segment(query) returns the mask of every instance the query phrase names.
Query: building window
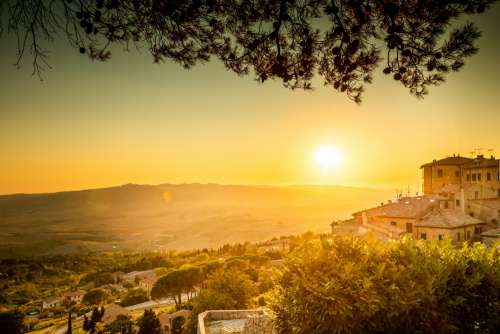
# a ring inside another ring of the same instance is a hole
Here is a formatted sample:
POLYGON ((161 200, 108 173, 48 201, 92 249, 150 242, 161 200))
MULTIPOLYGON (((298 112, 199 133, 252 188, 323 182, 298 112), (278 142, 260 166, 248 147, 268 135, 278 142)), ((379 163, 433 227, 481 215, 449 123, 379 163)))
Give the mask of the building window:
POLYGON ((465 241, 466 240, 470 240, 471 236, 470 235, 470 231, 466 231, 465 241))
POLYGON ((443 240, 443 235, 441 234, 439 234, 438 237, 439 240, 443 240))
POLYGON ((459 231, 457 234, 457 241, 461 241, 461 235, 459 231))
POLYGON ((491 181, 491 174, 489 171, 487 174, 487 181, 491 181))
POLYGON ((472 181, 476 181, 476 175, 474 172, 472 175, 472 181))
POLYGON ((406 223, 406 232, 408 233, 412 233, 413 229, 412 228, 412 223, 406 223))
POLYGON ((474 213, 472 212, 471 212, 468 214, 472 217, 474 217, 474 213))
POLYGON ((456 177, 460 177, 460 172, 459 171, 455 171, 455 175, 456 177))
POLYGON ((448 209, 449 206, 448 201, 444 201, 444 208, 447 209, 448 209))
POLYGON ((475 199, 478 199, 479 197, 479 192, 477 191, 475 191, 475 199))
POLYGON ((497 197, 499 197, 500 199, 500 189, 498 189, 497 192, 497 197))
POLYGON ((481 173, 478 173, 477 176, 478 181, 481 181, 481 173))
POLYGON ((477 225, 474 229, 474 233, 476 234, 480 234, 482 231, 481 232, 481 227, 477 227, 477 225))
POLYGON ((422 240, 426 240, 427 236, 426 238, 426 233, 421 233, 421 238, 422 240))
POLYGON ((443 177, 443 170, 442 169, 438 169, 437 174, 438 177, 443 177))
POLYGON ((467 174, 466 179, 468 181, 470 181, 470 174, 467 174))
POLYGON ((397 226, 397 223, 393 221, 392 221, 389 223, 393 226, 397 226))
POLYGON ((456 201, 455 199, 455 203, 456 207, 460 207, 460 200, 457 199, 456 201))

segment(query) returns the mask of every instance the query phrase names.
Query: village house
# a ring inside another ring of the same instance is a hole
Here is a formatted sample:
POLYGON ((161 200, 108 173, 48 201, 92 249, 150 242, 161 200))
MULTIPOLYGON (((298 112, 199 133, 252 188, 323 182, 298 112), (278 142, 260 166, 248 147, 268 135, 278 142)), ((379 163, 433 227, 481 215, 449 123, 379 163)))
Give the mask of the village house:
POLYGON ((149 270, 141 271, 134 271, 121 275, 121 281, 133 281, 137 282, 139 286, 146 291, 149 297, 152 289, 159 277, 158 277, 154 268, 149 270))
POLYGON ((415 231, 414 236, 419 239, 428 240, 436 239, 441 240, 448 238, 457 242, 479 240, 482 228, 485 223, 482 221, 464 214, 460 211, 451 209, 438 209, 429 213, 417 221, 415 225, 415 231))
POLYGON ((64 301, 72 302, 76 304, 80 304, 81 303, 86 292, 82 290, 75 290, 77 291, 67 292, 61 295, 61 299, 64 301))
POLYGON ((49 309, 61 306, 61 303, 62 301, 60 297, 50 297, 42 301, 42 309, 49 309))
POLYGON ((481 239, 483 243, 489 246, 493 245, 494 242, 499 241, 500 241, 500 228, 496 228, 496 229, 489 230, 481 234, 481 239))
POLYGON ((482 155, 479 155, 475 158, 468 158, 456 155, 421 165, 423 181, 423 190, 426 195, 440 193, 443 187, 450 185, 458 185, 465 188, 468 185, 476 185, 477 188, 469 190, 471 195, 466 197, 473 199, 500 198, 500 176, 499 172, 500 164, 500 160, 494 157, 486 158, 482 155))
POLYGON ((108 325, 112 323, 116 319, 118 315, 125 315, 125 316, 129 315, 130 311, 123 307, 113 303, 109 304, 104 307, 104 313, 101 319, 102 322, 106 325, 108 325))
POLYGON ((267 241, 260 245, 258 249, 261 253, 276 251, 289 251, 290 247, 290 240, 288 239, 277 239, 275 240, 267 241))
POLYGON ((417 239, 438 239, 449 238, 457 242, 473 240, 480 240, 482 233, 493 228, 497 228, 500 220, 500 180, 499 171, 500 161, 493 157, 489 158, 480 155, 475 158, 468 158, 456 155, 439 160, 435 160, 421 166, 423 179, 423 196, 403 197, 383 203, 377 207, 364 210, 353 214, 354 220, 359 226, 371 231, 381 239, 396 239, 408 234, 417 239))

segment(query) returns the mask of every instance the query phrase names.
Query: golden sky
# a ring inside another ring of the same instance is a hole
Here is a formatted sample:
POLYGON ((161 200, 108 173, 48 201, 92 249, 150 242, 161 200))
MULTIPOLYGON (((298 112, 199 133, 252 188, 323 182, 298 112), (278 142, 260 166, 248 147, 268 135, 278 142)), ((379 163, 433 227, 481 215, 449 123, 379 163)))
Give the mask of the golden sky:
POLYGON ((103 64, 92 62, 71 49, 56 46, 50 59, 53 69, 45 73, 43 83, 31 76, 31 68, 28 58, 21 70, 14 69, 15 49, 1 39, 0 74, 0 194, 23 192, 42 192, 99 187, 130 183, 150 183, 215 182, 229 184, 333 184, 371 187, 402 188, 410 185, 414 190, 419 185, 419 164, 454 153, 466 155, 475 148, 493 149, 500 157, 500 116, 498 98, 500 91, 500 50, 497 43, 500 37, 500 6, 496 5, 477 22, 483 31, 478 55, 468 60, 464 69, 459 73, 450 75, 443 87, 431 88, 430 95, 421 101, 413 97, 400 85, 378 71, 373 84, 368 86, 361 107, 317 81, 313 92, 289 91, 278 82, 256 83, 251 76, 241 77, 226 71, 220 63, 214 62, 187 71, 172 63, 154 65, 147 52, 115 53, 111 62, 103 64), (314 161, 314 154, 321 145, 331 145, 342 151, 342 159, 334 169, 322 170, 314 161))

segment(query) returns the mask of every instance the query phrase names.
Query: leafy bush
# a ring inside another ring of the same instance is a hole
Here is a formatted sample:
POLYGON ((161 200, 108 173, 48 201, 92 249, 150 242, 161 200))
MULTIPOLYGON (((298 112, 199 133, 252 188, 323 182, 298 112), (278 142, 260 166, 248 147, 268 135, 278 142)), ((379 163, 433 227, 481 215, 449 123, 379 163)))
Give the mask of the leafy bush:
POLYGON ((196 333, 198 314, 207 310, 217 310, 246 309, 253 306, 252 299, 257 293, 255 285, 249 277, 244 273, 234 268, 229 270, 218 269, 206 282, 206 288, 202 289, 198 295, 193 301, 193 313, 186 323, 185 328, 187 333, 196 333))
POLYGON ((409 239, 383 244, 373 241, 350 237, 334 237, 333 240, 312 241, 296 249, 287 260, 277 280, 271 307, 276 315, 278 333, 496 333, 500 328, 500 254, 498 248, 486 248, 483 244, 465 245, 458 250, 449 243, 413 241, 409 239))
POLYGON ((106 326, 107 331, 112 334, 118 333, 127 334, 132 334, 133 332, 133 322, 130 316, 119 314, 113 322, 106 326))
POLYGON ((158 318, 153 310, 147 309, 144 312, 143 316, 137 321, 138 326, 139 324, 139 329, 138 334, 162 334, 163 330, 162 332, 161 324, 158 318))
POLYGON ((82 302, 87 305, 98 305, 106 301, 107 297, 107 293, 104 290, 100 289, 95 289, 88 291, 83 297, 83 298, 82 302))
POLYGON ((125 307, 126 306, 134 305, 148 301, 149 299, 148 295, 146 291, 140 288, 136 289, 133 289, 128 291, 126 295, 120 304, 125 307))

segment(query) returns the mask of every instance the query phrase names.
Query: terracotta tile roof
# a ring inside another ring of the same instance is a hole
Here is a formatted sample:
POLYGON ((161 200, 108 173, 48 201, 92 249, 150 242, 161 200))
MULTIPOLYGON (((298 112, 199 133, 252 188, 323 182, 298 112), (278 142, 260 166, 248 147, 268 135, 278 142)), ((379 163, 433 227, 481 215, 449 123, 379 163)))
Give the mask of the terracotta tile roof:
POLYGON ((496 238, 500 238, 500 228, 496 228, 496 229, 489 230, 482 233, 481 236, 485 237, 496 238))
POLYGON ((104 314, 101 321, 107 325, 113 322, 119 314, 128 315, 129 311, 123 307, 113 303, 114 304, 109 304, 105 306, 105 309, 104 314))
POLYGON ((439 199, 443 198, 436 195, 428 195, 426 196, 408 197, 399 199, 398 201, 389 203, 378 207, 366 210, 369 216, 386 217, 413 218, 417 218, 428 212, 432 207, 436 205, 439 199))
POLYGON ((61 298, 59 297, 49 297, 45 299, 42 301, 45 303, 61 302, 61 298))
POLYGON ((458 210, 450 209, 439 209, 429 213, 420 219, 416 222, 415 226, 425 227, 448 228, 455 228, 479 224, 485 224, 481 220, 477 219, 465 214, 458 210))
POLYGON ((463 165, 463 168, 469 169, 474 168, 496 167, 499 167, 500 163, 500 160, 495 159, 493 156, 490 158, 485 158, 482 156, 478 156, 478 157, 467 163, 463 165))
POLYGON ((426 167, 437 166, 460 166, 470 162, 474 159, 465 157, 458 156, 454 156, 450 157, 447 157, 443 159, 437 160, 432 161, 432 162, 424 164, 420 168, 426 167))

